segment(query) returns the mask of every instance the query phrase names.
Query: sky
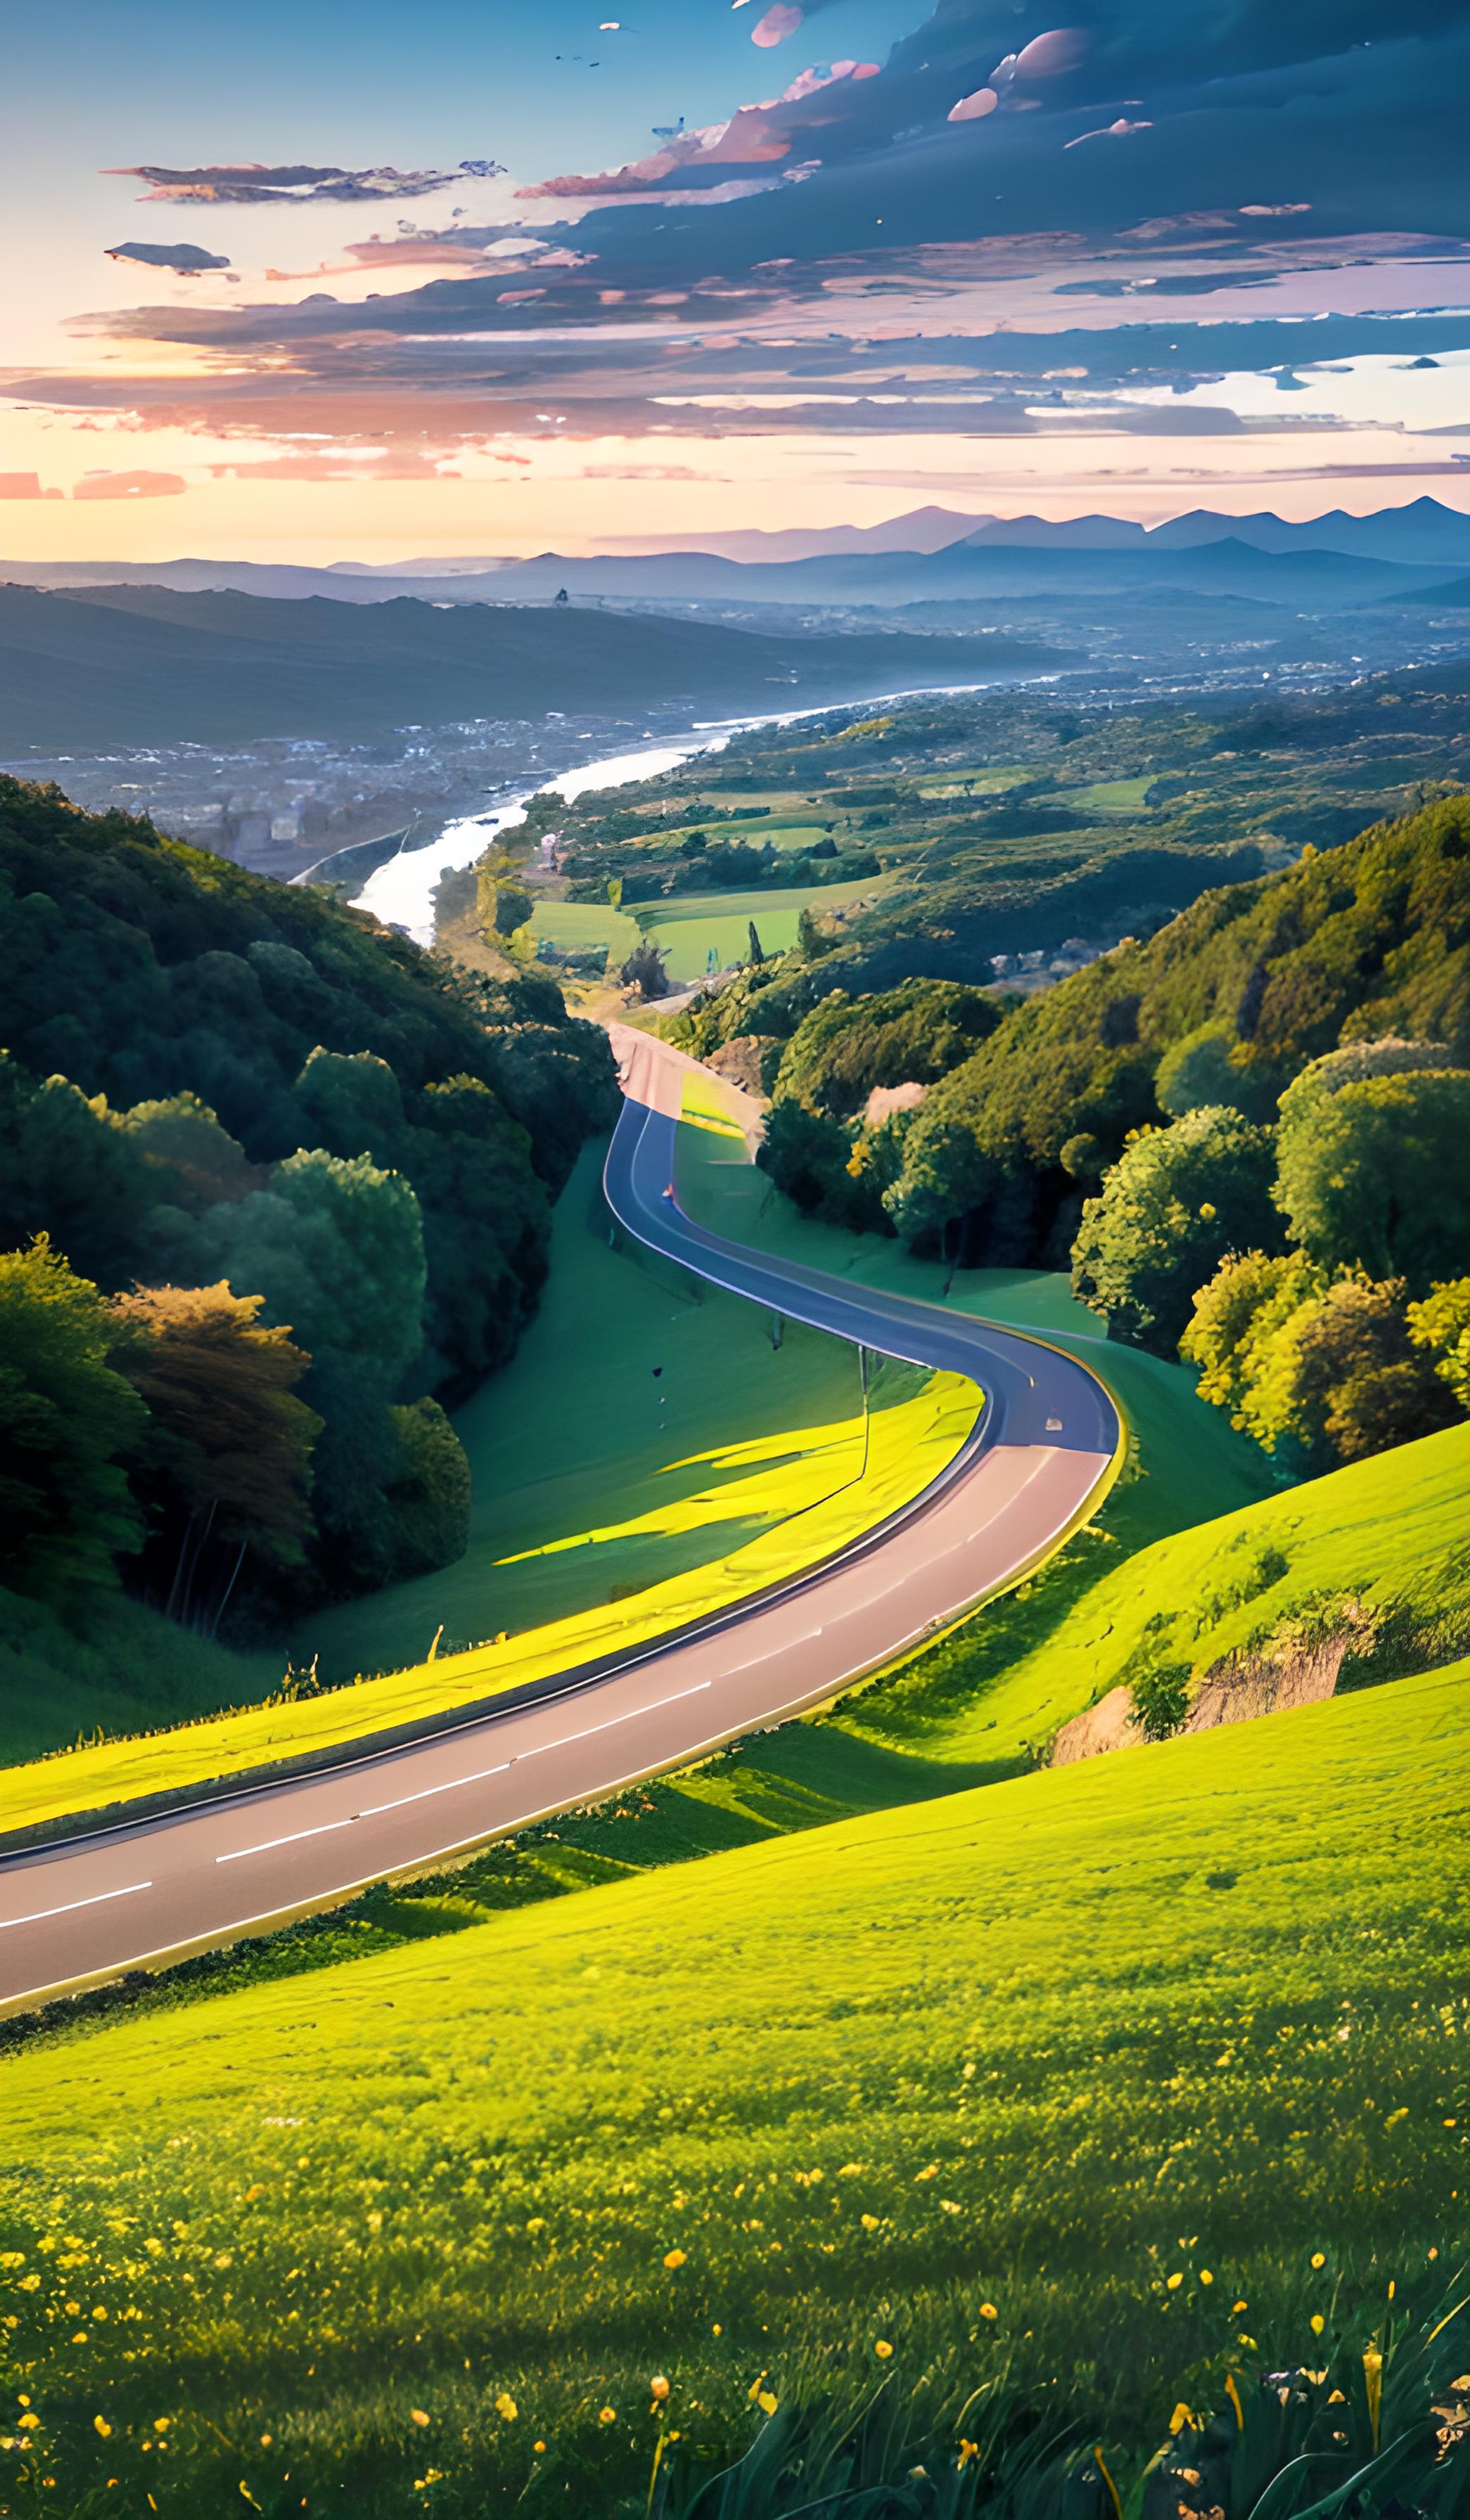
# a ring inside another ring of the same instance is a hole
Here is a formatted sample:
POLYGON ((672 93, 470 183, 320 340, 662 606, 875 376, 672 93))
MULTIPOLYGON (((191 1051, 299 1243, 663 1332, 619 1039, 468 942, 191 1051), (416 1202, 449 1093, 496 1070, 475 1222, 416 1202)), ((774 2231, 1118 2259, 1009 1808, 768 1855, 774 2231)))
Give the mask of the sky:
POLYGON ((1428 495, 1470 510, 1470 10, 1447 0, 66 0, 28 11, 10 0, 0 190, 8 283, 0 332, 0 551, 18 560, 238 557, 309 562, 600 548, 730 530, 873 522, 933 503, 979 515, 1368 510, 1428 495))

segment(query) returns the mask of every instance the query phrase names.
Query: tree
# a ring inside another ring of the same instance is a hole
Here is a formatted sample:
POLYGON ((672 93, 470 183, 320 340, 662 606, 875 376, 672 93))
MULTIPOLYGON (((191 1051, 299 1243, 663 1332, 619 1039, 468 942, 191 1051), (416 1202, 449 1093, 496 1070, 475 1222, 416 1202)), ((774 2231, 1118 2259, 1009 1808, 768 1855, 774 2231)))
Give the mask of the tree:
POLYGON ((1425 1300, 1407 1305, 1406 1319, 1410 1339, 1430 1356, 1439 1378, 1446 1383, 1465 1415, 1470 1415, 1470 1277, 1462 1277, 1435 1286, 1425 1300))
POLYGON ((758 967, 766 960, 754 920, 748 921, 749 942, 749 950, 748 959, 751 964, 758 967))
POLYGON ((477 883, 477 915, 482 933, 488 938, 507 939, 530 918, 534 906, 530 893, 482 866, 477 883))
POLYGON ((641 935, 638 942, 620 968, 620 980, 624 988, 636 988, 645 1003, 669 995, 671 984, 664 954, 651 936, 641 935))
POLYGON ((164 1611, 185 1620, 197 1618, 215 1630, 249 1552, 275 1569, 299 1567, 314 1530, 309 1504, 312 1451, 323 1421, 295 1395, 312 1360, 280 1329, 260 1324, 261 1295, 237 1296, 222 1282, 203 1288, 148 1287, 115 1299, 113 1364, 146 1404, 150 1424, 137 1456, 133 1484, 147 1507, 152 1552, 161 1572, 164 1611))
POLYGON ((261 1293, 265 1323, 290 1331, 312 1359, 300 1395, 324 1421, 315 1452, 314 1503, 317 1524, 340 1581, 386 1582, 399 1567, 398 1532, 389 1493, 402 1473, 402 1450, 389 1412, 421 1361, 427 1274, 421 1207, 408 1181, 361 1156, 345 1159, 316 1149, 299 1152, 273 1170, 268 1187, 233 1206, 213 1208, 201 1223, 201 1248, 212 1264, 199 1275, 224 1274, 236 1294, 261 1293))
POLYGON ((836 938, 823 931, 809 904, 803 904, 799 912, 796 950, 803 959, 810 964, 834 949, 836 938))
POLYGON ((1203 1024, 1171 1046, 1159 1062, 1154 1088, 1161 1108, 1175 1119, 1202 1105, 1234 1107, 1250 1119, 1263 1122, 1271 1118, 1276 1102, 1270 1080, 1249 1064, 1234 1027, 1219 1020, 1203 1024))
POLYGON ((75 1274, 43 1234, 25 1250, 0 1254, 0 1583, 63 1605, 115 1581, 115 1557, 137 1551, 143 1527, 121 1463, 146 1429, 147 1412, 133 1388, 108 1362, 113 1327, 108 1305, 94 1284, 75 1274))
POLYGON ((1256 1438, 1295 1474, 1314 1474, 1437 1430, 1452 1419, 1455 1403, 1436 1376, 1432 1358, 1411 1344, 1401 1282, 1377 1283, 1355 1274, 1330 1281, 1301 1252, 1270 1259, 1256 1252, 1226 1263, 1197 1299, 1194 1319, 1180 1345, 1183 1356, 1200 1367, 1200 1396, 1228 1408, 1234 1423, 1256 1438))
POLYGON ((1166 1355, 1173 1353, 1189 1322, 1192 1300, 1229 1251, 1267 1248, 1281 1237, 1272 1197, 1272 1137, 1231 1108, 1201 1106, 1166 1129, 1137 1134, 1104 1181, 1100 1195, 1085 1202, 1073 1259, 1073 1290, 1107 1321, 1109 1333, 1166 1355))
POLYGON ((1277 1198, 1294 1238, 1315 1260, 1332 1269, 1356 1269, 1379 1281, 1402 1276, 1416 1294, 1451 1273, 1470 1245, 1470 1071, 1428 1062, 1435 1056, 1416 1045, 1394 1042, 1351 1047, 1309 1066, 1281 1098, 1277 1198), (1371 1063, 1372 1053, 1387 1054, 1382 1066, 1371 1063))
POLYGON ((125 1282, 137 1258, 139 1221, 156 1192, 141 1155, 112 1122, 104 1100, 90 1101, 63 1076, 37 1080, 6 1053, 0 1053, 0 1246, 15 1247, 45 1232, 78 1271, 108 1288, 125 1282))

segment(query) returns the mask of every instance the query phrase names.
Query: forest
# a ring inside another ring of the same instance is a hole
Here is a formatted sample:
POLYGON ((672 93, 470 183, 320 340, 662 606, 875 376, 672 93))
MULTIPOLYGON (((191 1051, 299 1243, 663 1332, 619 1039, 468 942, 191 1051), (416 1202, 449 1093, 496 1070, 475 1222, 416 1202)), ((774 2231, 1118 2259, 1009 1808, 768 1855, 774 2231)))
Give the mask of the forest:
POLYGON ((0 892, 7 941, 0 1105, 0 1363, 5 1398, 3 1585, 82 1620, 121 1587, 207 1634, 267 1634, 291 1609, 449 1563, 466 1546, 470 1472, 445 1410, 512 1355, 544 1279, 551 1206, 586 1135, 609 1125, 617 1095, 605 1035, 569 1017, 555 984, 533 972, 475 978, 312 890, 274 884, 124 816, 78 813, 58 790, 0 781, 0 892))

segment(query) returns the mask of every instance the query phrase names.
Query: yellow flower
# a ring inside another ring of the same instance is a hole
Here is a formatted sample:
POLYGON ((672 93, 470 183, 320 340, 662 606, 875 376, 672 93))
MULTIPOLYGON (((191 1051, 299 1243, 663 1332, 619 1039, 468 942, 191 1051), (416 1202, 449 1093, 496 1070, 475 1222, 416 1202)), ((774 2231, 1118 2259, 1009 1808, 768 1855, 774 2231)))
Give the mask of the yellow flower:
POLYGON ((1320 2271, 1325 2266, 1325 2257, 1323 2252, 1314 2252, 1310 2259, 1310 2265, 1313 2271, 1320 2271))
POLYGON ((610 2406, 604 2406, 599 2414, 599 2422, 604 2425, 612 2423, 617 2420, 616 2410, 610 2406))
POLYGON ((1381 2407, 1383 2355, 1377 2347, 1369 2347, 1362 2356, 1366 2399, 1375 2452, 1378 2447, 1381 2407))
POLYGON ((686 2253, 675 2247, 667 2252, 663 2261, 665 2268, 671 2271, 676 2270, 686 2263, 686 2253))
POLYGON ((657 2402, 666 2401, 670 2393, 670 2384, 666 2376, 658 2375, 651 2380, 651 2397, 657 2402))
POLYGON ((34 2429, 39 2427, 40 2418, 32 2412, 26 2412, 19 2418, 20 2426, 23 2429, 34 2429))
POLYGON ((495 2411, 507 2422, 516 2420, 518 2416, 518 2408, 516 2401, 508 2392, 503 2391, 496 2396, 494 2403, 495 2411))
POLYGON ((861 2226, 865 2230, 872 2231, 879 2228, 879 2219, 869 2213, 864 2213, 860 2218, 861 2226))
POLYGON ((1184 2402, 1179 2402, 1175 2407, 1170 2420, 1169 2428, 1171 2436, 1176 2436, 1185 2426, 1195 2430, 1195 2419, 1191 2410, 1184 2402))
POLYGON ((273 2436, 269 2433, 263 2433, 259 2437, 259 2446, 263 2449, 271 2447, 273 2436))
POLYGON ((1202 2285, 1212 2285, 1215 2279, 1213 2272, 1207 2269, 1200 2269, 1199 2273, 1199 2280, 1202 2285))
POLYGON ((958 2444, 957 2467, 962 2470, 972 2459, 978 2458, 980 2454, 979 2446, 976 2442, 961 2437, 958 2444))
POLYGON ((994 2321, 998 2316, 997 2308, 989 2303, 983 2303, 980 2307, 980 2317, 985 2319, 994 2321))
POLYGON ((107 2439, 111 2437, 113 2427, 104 2416, 99 2413, 94 2418, 94 2429, 100 2438, 107 2439))
POLYGON ((431 2419, 427 2411, 417 2408, 411 2408, 410 2413, 411 2421, 418 2427, 427 2427, 431 2419))
POLYGON ((775 2395, 768 2391, 761 2391, 757 2402, 761 2410, 768 2418, 774 2415, 779 2402, 775 2395))
POLYGON ((1183 2279, 1182 2272, 1176 2272, 1170 2274, 1167 2280, 1167 2288, 1171 2291, 1176 2290, 1181 2286, 1183 2279))
POLYGON ((880 2359, 886 2360, 892 2357, 894 2350, 892 2343, 884 2339, 876 2340, 874 2349, 876 2356, 880 2359))
POLYGON ((1319 2335, 1323 2333, 1325 2323, 1323 2316, 1319 2312, 1311 2315, 1309 2323, 1313 2335, 1319 2335))
POLYGON ((537 2454, 544 2453, 546 2447, 544 2440, 537 2439, 532 2445, 533 2452, 537 2454))

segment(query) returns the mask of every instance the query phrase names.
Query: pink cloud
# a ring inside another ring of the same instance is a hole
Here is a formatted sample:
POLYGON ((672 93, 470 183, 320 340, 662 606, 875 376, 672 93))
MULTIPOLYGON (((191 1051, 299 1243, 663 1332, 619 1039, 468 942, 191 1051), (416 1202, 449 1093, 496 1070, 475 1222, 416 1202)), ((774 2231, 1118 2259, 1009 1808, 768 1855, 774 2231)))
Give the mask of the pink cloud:
POLYGON ((768 9, 753 30, 751 41, 759 48, 772 48, 799 30, 804 22, 804 12, 800 7, 786 4, 786 0, 777 0, 777 4, 768 9))
POLYGON ((1016 74, 1025 79, 1058 75, 1077 68, 1086 51, 1088 39, 1082 30, 1076 28, 1061 28, 1045 31, 1027 44, 1016 59, 1016 74))
POLYGON ((1122 137, 1154 127, 1150 120, 1130 121, 1124 117, 1120 117, 1111 124, 1078 136, 1064 145, 1069 150, 1089 141, 1104 137, 1122 137))
POLYGON ((158 472, 135 471, 129 472, 88 473, 74 485, 71 494, 74 499, 115 498, 133 499, 182 494, 187 486, 184 479, 176 474, 158 472))
POLYGON ((63 495, 60 490, 43 488, 36 473, 16 472, 12 473, 0 473, 0 500, 23 500, 59 499, 63 495))
POLYGON ((950 111, 946 120, 956 123, 983 118, 995 111, 998 104, 997 95, 992 88, 986 86, 964 97, 950 111))

